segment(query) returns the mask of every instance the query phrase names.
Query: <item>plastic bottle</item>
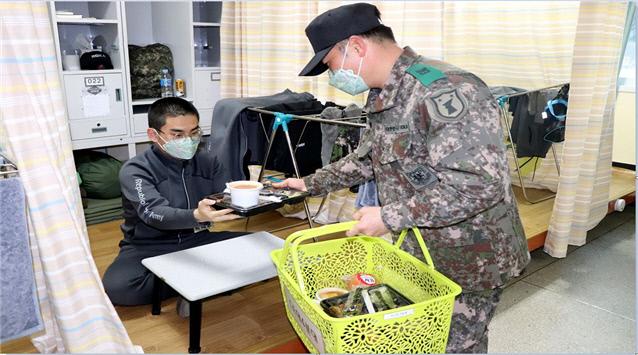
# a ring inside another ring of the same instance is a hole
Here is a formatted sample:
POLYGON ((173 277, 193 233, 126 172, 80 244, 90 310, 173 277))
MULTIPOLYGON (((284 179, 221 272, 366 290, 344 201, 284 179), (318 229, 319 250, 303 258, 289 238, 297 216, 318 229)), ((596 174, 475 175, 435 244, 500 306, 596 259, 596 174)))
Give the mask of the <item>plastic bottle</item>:
POLYGON ((163 68, 161 71, 160 82, 160 91, 161 97, 173 97, 174 95, 173 90, 173 86, 172 77, 169 72, 167 68, 163 68))

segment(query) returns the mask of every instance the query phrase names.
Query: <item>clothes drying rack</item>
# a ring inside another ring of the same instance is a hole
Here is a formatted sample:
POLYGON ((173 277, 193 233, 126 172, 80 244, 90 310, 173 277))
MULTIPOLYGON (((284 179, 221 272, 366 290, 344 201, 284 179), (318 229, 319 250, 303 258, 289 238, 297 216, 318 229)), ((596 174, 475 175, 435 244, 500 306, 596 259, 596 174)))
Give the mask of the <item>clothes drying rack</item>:
MULTIPOLYGON (((257 181, 261 181, 263 177, 264 173, 275 137, 280 127, 285 136, 290 156, 293 166, 296 178, 301 178, 297 162, 295 157, 296 151, 307 126, 311 122, 316 122, 328 124, 364 128, 366 127, 366 123, 354 122, 358 120, 364 120, 368 117, 364 114, 359 116, 349 117, 345 117, 341 119, 327 119, 323 118, 319 115, 297 115, 271 111, 258 107, 250 107, 246 109, 259 113, 260 123, 267 140, 267 148, 262 162, 261 167, 257 181), (297 141, 293 148, 292 142, 288 130, 288 124, 293 120, 301 120, 306 121, 304 125, 297 141), (264 114, 274 116, 271 134, 268 135, 263 116, 264 114)), ((314 217, 311 214, 306 200, 303 201, 305 213, 307 217, 307 222, 310 228, 314 227, 313 220, 319 213, 322 209, 327 198, 324 195, 317 212, 314 217)), ((274 230, 269 232, 275 232, 287 228, 298 226, 304 224, 304 222, 274 230)), ((248 224, 248 217, 246 223, 248 224)))
MULTIPOLYGON (((507 145, 511 147, 514 162, 516 166, 516 170, 521 188, 524 199, 531 204, 535 204, 555 197, 555 193, 533 200, 528 196, 521 171, 522 167, 534 158, 532 158, 521 165, 519 164, 517 154, 516 144, 513 139, 511 131, 511 126, 508 117, 509 99, 515 97, 552 89, 561 88, 569 83, 564 83, 528 91, 518 92, 508 95, 502 95, 497 98, 497 102, 499 107, 501 119, 505 126, 509 140, 507 145)), ((554 145, 550 146, 554 160, 558 175, 560 175, 560 165, 558 161, 554 145)), ((536 160, 534 167, 532 178, 535 176, 536 170, 536 160)))
POLYGON ((4 155, 0 152, 0 178, 7 178, 17 176, 19 176, 19 171, 16 165, 11 161, 4 155))

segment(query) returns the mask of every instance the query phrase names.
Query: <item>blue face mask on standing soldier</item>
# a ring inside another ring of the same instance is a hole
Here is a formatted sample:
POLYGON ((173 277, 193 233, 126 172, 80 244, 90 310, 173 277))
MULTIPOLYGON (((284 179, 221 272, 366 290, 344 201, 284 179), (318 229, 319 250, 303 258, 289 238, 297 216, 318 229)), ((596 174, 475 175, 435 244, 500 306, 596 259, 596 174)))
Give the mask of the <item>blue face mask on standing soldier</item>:
POLYGON ((330 85, 351 95, 357 95, 369 90, 369 88, 360 75, 362 64, 364 57, 361 58, 357 74, 356 74, 350 69, 344 69, 343 67, 347 53, 349 41, 345 49, 340 69, 335 72, 329 71, 329 85, 330 85))
POLYGON ((165 152, 174 157, 179 159, 188 160, 192 158, 195 154, 199 145, 200 141, 200 137, 188 137, 173 139, 168 141, 161 137, 158 132, 158 136, 165 142, 164 145, 159 145, 165 152))

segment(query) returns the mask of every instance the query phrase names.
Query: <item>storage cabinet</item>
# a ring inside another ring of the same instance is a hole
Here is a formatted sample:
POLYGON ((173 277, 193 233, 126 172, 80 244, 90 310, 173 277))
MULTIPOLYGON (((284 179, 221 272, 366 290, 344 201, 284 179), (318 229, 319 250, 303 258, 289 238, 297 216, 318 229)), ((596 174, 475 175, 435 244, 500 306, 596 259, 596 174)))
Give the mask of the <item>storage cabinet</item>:
MULTIPOLYGON (((157 99, 151 99, 149 100, 140 100, 135 102, 132 108, 132 119, 133 127, 132 129, 136 142, 142 142, 147 140, 146 131, 147 133, 148 123, 147 114, 152 102, 157 99)), ((200 123, 200 127, 205 127, 201 125, 207 126, 210 131, 210 117, 212 117, 212 109, 206 117, 202 112, 204 109, 197 107, 198 111, 202 119, 200 123), (203 120, 204 116, 208 119, 203 120)), ((193 102, 191 99, 187 98, 188 101, 193 102)))
POLYGON ((220 33, 220 29, 218 25, 200 25, 194 27, 193 34, 195 41, 194 45, 195 51, 194 55, 195 57, 195 66, 207 68, 220 66, 220 51, 218 46, 211 45, 211 43, 219 43, 220 33))
MULTIPOLYGON (((113 69, 117 70, 122 68, 122 61, 120 53, 121 37, 121 29, 119 25, 112 20, 73 20, 63 18, 59 20, 57 24, 58 32, 58 38, 60 45, 59 50, 61 55, 72 54, 79 52, 81 47, 92 45, 95 49, 100 49, 109 55, 113 65, 113 69)), ((71 70, 63 66, 62 70, 71 70)))
POLYGON ((220 29, 222 9, 222 2, 192 2, 192 16, 193 20, 192 29, 193 42, 194 74, 194 99, 193 103, 197 107, 200 114, 200 125, 205 132, 209 133, 211 128, 212 115, 214 105, 220 97, 220 79, 221 75, 220 70, 221 61, 220 56, 220 29))
POLYGON ((194 56, 196 67, 211 68, 220 68, 220 29, 222 6, 222 2, 195 2, 192 4, 193 20, 194 56))
MULTIPOLYGON (((164 44, 170 49, 173 60, 173 82, 177 79, 183 79, 186 85, 186 99, 193 102, 189 96, 193 91, 193 71, 194 67, 191 46, 192 41, 190 32, 191 22, 191 3, 187 2, 127 2, 122 5, 126 20, 126 30, 127 48, 125 52, 128 59, 128 45, 145 46, 156 43, 164 44)), ((150 98, 138 100, 132 100, 132 93, 130 93, 131 105, 131 115, 133 123, 133 134, 137 141, 144 140, 146 136, 147 120, 146 114, 151 103, 159 98, 150 98)), ((130 74, 128 74, 129 82, 130 88, 130 74)))
MULTIPOLYGON (((220 95, 220 82, 221 74, 219 70, 214 69, 212 70, 197 70, 198 74, 195 78, 195 88, 194 103, 197 108, 206 109, 212 109, 220 95)), ((207 125, 211 125, 209 121, 207 125)))
POLYGON ((63 84, 70 132, 74 149, 95 148, 126 145, 129 158, 136 154, 136 144, 147 141, 147 113, 150 106, 157 98, 132 100, 128 45, 144 46, 155 43, 162 43, 170 48, 173 58, 173 82, 177 79, 184 79, 186 95, 185 99, 192 102, 200 113, 200 125, 206 134, 210 133, 213 107, 220 97, 220 27, 222 8, 222 1, 194 1, 170 2, 162 1, 140 2, 100 1, 52 1, 49 7, 57 51, 58 67, 63 84), (101 50, 109 55, 114 68, 107 70, 79 70, 73 66, 73 56, 89 50, 101 50))
POLYGON ((123 84, 123 79, 121 73, 97 73, 95 74, 81 74, 65 75, 64 82, 64 87, 68 117, 72 124, 76 120, 80 120, 99 117, 126 120, 123 84))
POLYGON ((70 127, 72 136, 75 140, 92 139, 104 137, 119 136, 126 135, 127 129, 126 121, 119 119, 99 118, 101 119, 84 119, 79 121, 71 122, 70 127))

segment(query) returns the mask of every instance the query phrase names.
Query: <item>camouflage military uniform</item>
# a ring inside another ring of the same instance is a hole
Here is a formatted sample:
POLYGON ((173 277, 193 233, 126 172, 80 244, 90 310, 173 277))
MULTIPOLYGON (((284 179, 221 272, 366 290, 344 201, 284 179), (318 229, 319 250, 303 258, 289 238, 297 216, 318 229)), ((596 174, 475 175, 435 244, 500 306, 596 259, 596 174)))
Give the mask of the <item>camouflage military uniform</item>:
MULTIPOLYGON (((420 228, 437 269, 462 286, 464 295, 457 300, 452 328, 461 327, 464 319, 457 309, 478 305, 477 314, 489 303, 493 313, 502 286, 511 278, 518 275, 529 262, 530 256, 511 186, 497 105, 486 85, 474 75, 445 63, 420 57, 407 46, 392 68, 389 80, 383 88, 371 90, 365 109, 368 113, 368 125, 355 152, 305 178, 305 183, 311 194, 319 194, 376 179, 383 221, 388 229, 395 233, 413 226, 420 228), (489 302, 474 302, 477 297, 489 302)), ((485 334, 490 317, 484 317, 483 331, 451 331, 451 336, 476 337, 476 341, 450 338, 449 352, 469 351, 485 334)), ((419 256, 418 246, 413 239, 407 239, 405 249, 419 256)))
POLYGON ((156 43, 143 47, 133 45, 129 45, 129 62, 131 74, 131 90, 133 99, 155 98, 160 97, 160 84, 161 69, 165 68, 169 68, 169 73, 173 74, 173 60, 172 53, 169 47, 163 44, 156 43))

